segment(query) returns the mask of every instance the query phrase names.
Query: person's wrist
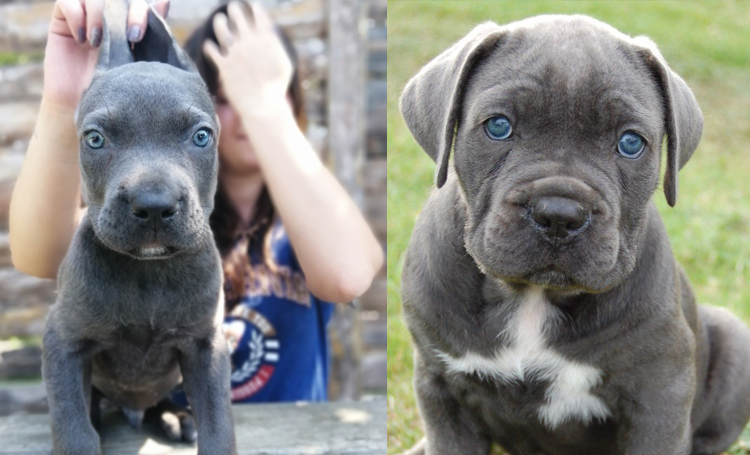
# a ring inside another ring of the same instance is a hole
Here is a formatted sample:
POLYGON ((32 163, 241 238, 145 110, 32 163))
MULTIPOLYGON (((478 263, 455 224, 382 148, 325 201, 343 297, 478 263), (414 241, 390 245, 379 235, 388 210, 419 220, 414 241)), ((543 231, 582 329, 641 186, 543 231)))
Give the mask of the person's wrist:
POLYGON ((31 155, 59 163, 67 163, 78 166, 78 139, 74 120, 75 108, 66 103, 59 103, 43 96, 32 140, 40 140, 47 144, 55 143, 54 147, 35 148, 36 153, 27 155, 27 159, 33 158, 31 155))
POLYGON ((238 97, 236 108, 242 118, 252 121, 279 121, 288 116, 293 116, 291 108, 286 98, 285 93, 281 94, 277 92, 267 90, 254 93, 247 92, 242 96, 238 97))
POLYGON ((78 104, 64 96, 57 96, 47 93, 43 93, 40 106, 40 114, 47 114, 59 117, 68 117, 72 120, 74 116, 77 105, 78 104))

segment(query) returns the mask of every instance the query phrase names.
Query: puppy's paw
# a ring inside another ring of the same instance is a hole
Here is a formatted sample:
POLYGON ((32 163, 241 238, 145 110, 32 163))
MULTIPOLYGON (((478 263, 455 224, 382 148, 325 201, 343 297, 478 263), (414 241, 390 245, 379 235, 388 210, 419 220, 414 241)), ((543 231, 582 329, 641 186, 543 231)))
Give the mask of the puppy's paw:
POLYGON ((195 442, 197 438, 197 432, 194 420, 190 411, 186 409, 179 410, 174 409, 164 410, 160 416, 160 425, 169 439, 176 441, 180 441, 195 442))

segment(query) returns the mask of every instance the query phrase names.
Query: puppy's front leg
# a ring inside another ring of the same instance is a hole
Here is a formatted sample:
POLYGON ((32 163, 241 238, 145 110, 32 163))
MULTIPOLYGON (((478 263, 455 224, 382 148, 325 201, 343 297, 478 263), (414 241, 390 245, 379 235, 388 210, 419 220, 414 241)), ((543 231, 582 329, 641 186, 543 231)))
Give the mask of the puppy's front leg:
POLYGON ((90 393, 85 387, 90 389, 91 353, 86 351, 81 343, 72 343, 64 341, 55 330, 54 320, 50 316, 45 332, 43 343, 43 367, 42 371, 47 390, 52 430, 54 455, 101 455, 99 437, 91 423, 88 410, 90 393))
POLYGON ((182 371, 184 388, 192 408, 198 431, 198 455, 236 455, 236 448, 233 423, 231 411, 231 397, 230 382, 231 364, 226 342, 218 328, 210 338, 196 340, 181 352, 180 365, 182 371))
POLYGON ((695 378, 693 370, 687 367, 676 369, 667 368, 650 370, 653 373, 634 382, 644 388, 639 392, 632 403, 627 404, 624 414, 628 416, 628 423, 622 426, 618 436, 625 453, 629 455, 689 455, 691 447, 691 429, 690 418, 695 386, 695 378))
POLYGON ((420 413, 425 425, 426 444, 424 454, 429 455, 488 455, 492 444, 479 420, 460 404, 450 392, 443 376, 431 370, 422 361, 419 355, 415 351, 415 387, 420 413))

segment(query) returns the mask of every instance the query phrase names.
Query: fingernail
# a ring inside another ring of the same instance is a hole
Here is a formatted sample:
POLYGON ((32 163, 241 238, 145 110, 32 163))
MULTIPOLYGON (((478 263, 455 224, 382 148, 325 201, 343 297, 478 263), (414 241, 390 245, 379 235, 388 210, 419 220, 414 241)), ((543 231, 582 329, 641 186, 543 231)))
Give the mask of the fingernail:
POLYGON ((77 37, 78 42, 82 44, 85 43, 86 39, 85 29, 83 27, 79 27, 77 33, 78 36, 77 37))
POLYGON ((166 19, 169 12, 170 7, 171 3, 172 2, 167 2, 164 12, 164 18, 166 19))
POLYGON ((127 39, 131 42, 135 42, 139 40, 141 31, 139 26, 135 25, 129 28, 127 39))
POLYGON ((102 29, 99 27, 93 27, 91 31, 90 42, 93 47, 99 47, 101 43, 102 39, 102 29))

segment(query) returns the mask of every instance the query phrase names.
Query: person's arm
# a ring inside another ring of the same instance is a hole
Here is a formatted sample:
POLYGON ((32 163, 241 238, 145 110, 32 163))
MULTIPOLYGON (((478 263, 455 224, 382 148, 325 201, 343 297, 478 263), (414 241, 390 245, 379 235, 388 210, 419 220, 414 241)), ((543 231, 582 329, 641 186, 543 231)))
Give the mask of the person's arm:
POLYGON ((292 71, 291 65, 266 13, 253 6, 254 24, 246 22, 239 4, 232 3, 228 11, 231 19, 236 25, 237 34, 231 38, 226 16, 217 15, 214 26, 219 41, 225 49, 226 56, 210 41, 205 42, 204 51, 216 64, 225 94, 238 113, 261 167, 265 181, 291 241, 311 292, 320 299, 335 302, 348 302, 366 291, 383 262, 383 252, 359 210, 335 177, 327 170, 297 125, 286 99, 286 94, 292 71))
MULTIPOLYGON (((104 0, 58 0, 55 4, 49 30, 44 63, 44 85, 41 105, 35 128, 20 175, 15 185, 10 206, 10 245, 13 264, 19 271, 44 278, 54 278, 85 210, 80 208, 80 174, 78 162, 78 140, 74 123, 74 113, 83 92, 92 79, 102 35, 102 21, 104 0)), ((146 27, 148 7, 143 0, 132 0, 128 19, 129 27, 138 26, 141 31, 133 41, 141 40, 146 27)), ((164 14, 168 7, 168 1, 162 0, 155 7, 164 14)))
POLYGON ((14 266, 22 272, 44 278, 55 278, 57 270, 65 255, 76 228, 83 214, 80 204, 80 182, 78 160, 78 143, 73 122, 73 111, 63 106, 56 106, 43 99, 35 128, 20 175, 15 185, 10 206, 10 247, 14 266))

